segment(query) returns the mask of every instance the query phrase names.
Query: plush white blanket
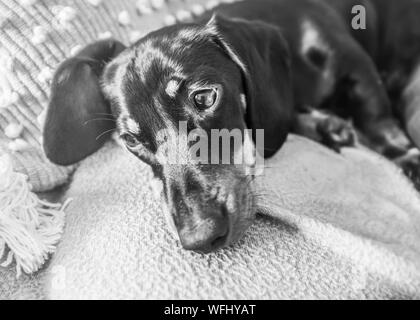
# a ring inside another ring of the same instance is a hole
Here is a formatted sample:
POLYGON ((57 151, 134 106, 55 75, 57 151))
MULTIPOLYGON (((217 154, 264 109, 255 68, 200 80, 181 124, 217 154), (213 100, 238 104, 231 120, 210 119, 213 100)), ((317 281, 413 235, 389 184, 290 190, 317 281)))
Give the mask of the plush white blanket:
POLYGON ((292 136, 276 157, 268 162, 264 177, 259 178, 260 211, 264 213, 241 241, 234 246, 210 255, 201 255, 183 250, 177 239, 168 229, 160 203, 153 195, 152 175, 149 168, 112 142, 81 164, 65 196, 75 198, 67 210, 66 231, 56 253, 47 269, 35 279, 43 284, 42 293, 49 298, 133 298, 157 299, 176 298, 196 299, 341 298, 420 298, 420 201, 418 195, 394 166, 368 151, 347 149, 340 155, 302 138, 292 136))
POLYGON ((268 162, 265 176, 259 179, 260 211, 272 217, 261 216, 241 241, 234 246, 210 255, 201 255, 183 250, 167 226, 160 203, 153 196, 151 170, 114 143, 110 143, 102 150, 85 161, 76 172, 66 196, 74 199, 67 211, 67 224, 65 233, 46 275, 45 283, 47 296, 52 298, 123 298, 162 299, 182 298, 191 299, 342 298, 420 298, 420 199, 408 182, 391 164, 368 151, 347 149, 340 155, 302 138, 292 136, 276 157, 268 162))

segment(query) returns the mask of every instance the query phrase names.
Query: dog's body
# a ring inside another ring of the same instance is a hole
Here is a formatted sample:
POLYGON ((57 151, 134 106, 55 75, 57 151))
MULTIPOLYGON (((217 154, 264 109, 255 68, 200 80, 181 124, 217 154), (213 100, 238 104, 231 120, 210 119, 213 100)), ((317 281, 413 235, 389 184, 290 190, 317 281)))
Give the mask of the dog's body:
MULTIPOLYGON (((213 129, 265 129, 265 157, 271 156, 282 146, 289 132, 295 131, 336 148, 353 143, 353 137, 345 121, 335 116, 320 116, 313 109, 326 110, 351 119, 366 145, 392 159, 418 163, 418 158, 405 157, 412 145, 400 126, 406 127, 406 118, 395 118, 385 86, 373 61, 378 55, 378 68, 386 75, 385 84, 393 82, 398 69, 398 78, 402 79, 399 63, 385 63, 393 55, 384 51, 383 39, 387 39, 390 32, 381 26, 387 22, 389 12, 383 4, 394 1, 364 0, 372 26, 360 34, 347 25, 348 11, 356 0, 249 0, 244 2, 222 5, 191 23, 167 27, 153 32, 128 49, 116 41, 107 41, 92 45, 61 65, 54 79, 51 99, 44 131, 45 152, 52 161, 65 165, 77 162, 99 148, 104 140, 104 133, 117 127, 129 151, 150 165, 164 185, 164 195, 184 248, 205 252, 212 251, 237 239, 251 222, 255 214, 251 182, 244 166, 230 165, 215 166, 193 163, 185 149, 182 165, 169 164, 164 160, 181 151, 175 147, 178 123, 185 122, 189 132, 199 129, 208 133, 213 129), (111 117, 100 122, 101 115, 111 117)), ((417 51, 413 49, 409 56, 415 64, 417 51)), ((234 158, 237 150, 231 150, 230 157, 234 158)))
POLYGON ((337 10, 350 27, 352 17, 350 8, 361 3, 366 8, 368 27, 365 31, 349 29, 352 35, 376 63, 377 68, 382 78, 392 104, 393 113, 418 147, 420 143, 420 118, 419 95, 415 91, 420 92, 418 84, 419 80, 420 52, 420 0, 404 0, 400 1, 384 0, 346 0, 342 1, 326 0, 329 4, 337 10))
MULTIPOLYGON (((350 118, 361 132, 364 143, 374 150, 391 158, 396 158, 405 154, 410 145, 394 116, 406 126, 404 112, 405 106, 400 103, 401 93, 406 86, 411 72, 415 69, 420 53, 420 35, 416 34, 420 29, 416 13, 420 13, 419 0, 405 0, 397 4, 393 1, 369 0, 322 0, 318 1, 310 0, 277 0, 267 1, 249 0, 244 3, 222 5, 215 11, 225 16, 253 21, 263 21, 279 27, 289 46, 292 58, 292 74, 294 93, 294 112, 304 112, 309 108, 322 109, 332 111, 344 118, 350 118), (362 4, 367 13, 366 21, 368 25, 366 30, 353 30, 351 21, 354 17, 352 7, 362 4), (412 18, 402 23, 410 9, 412 18), (392 96, 392 105, 388 95, 386 91, 392 96)), ((299 122, 296 129, 298 133, 306 132, 299 122)), ((318 140, 324 137, 322 131, 318 140)))

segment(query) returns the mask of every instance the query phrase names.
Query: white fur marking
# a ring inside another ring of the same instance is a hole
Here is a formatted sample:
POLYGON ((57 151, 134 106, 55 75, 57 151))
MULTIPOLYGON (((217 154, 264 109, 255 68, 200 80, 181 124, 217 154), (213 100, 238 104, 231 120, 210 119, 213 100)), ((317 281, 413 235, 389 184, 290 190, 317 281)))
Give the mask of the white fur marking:
POLYGON ((244 94, 240 94, 240 100, 244 111, 246 112, 247 108, 247 106, 246 95, 244 94))
POLYGON ((129 131, 136 134, 139 133, 140 129, 138 123, 132 119, 130 118, 129 117, 126 121, 127 129, 128 127, 129 131))
POLYGON ((179 82, 175 80, 170 80, 168 83, 166 88, 165 91, 171 98, 174 98, 176 95, 179 88, 179 82))
POLYGON ((153 47, 153 43, 150 39, 142 45, 142 47, 137 49, 138 53, 136 60, 136 67, 139 71, 140 79, 143 83, 147 81, 144 76, 151 67, 153 62, 158 61, 164 67, 173 69, 177 76, 182 77, 183 75, 183 69, 180 63, 177 62, 163 52, 158 48, 153 47))
POLYGON ((321 34, 316 26, 313 22, 309 20, 305 20, 302 24, 301 53, 304 57, 308 53, 311 48, 315 48, 319 49, 323 51, 329 51, 324 39, 322 38, 321 34))

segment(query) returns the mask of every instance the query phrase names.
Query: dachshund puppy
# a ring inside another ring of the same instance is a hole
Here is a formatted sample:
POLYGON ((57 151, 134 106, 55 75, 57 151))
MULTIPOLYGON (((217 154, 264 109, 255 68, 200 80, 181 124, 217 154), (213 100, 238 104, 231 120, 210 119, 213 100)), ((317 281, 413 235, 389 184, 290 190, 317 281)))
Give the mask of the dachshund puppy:
MULTIPOLYGON (((44 129, 44 149, 49 159, 57 164, 68 165, 78 162, 101 147, 115 128, 128 150, 151 167, 163 184, 163 194, 184 249, 208 253, 230 244, 241 237, 255 216, 252 176, 246 168, 255 164, 255 144, 248 148, 250 138, 245 135, 242 140, 244 153, 250 155, 245 165, 213 165, 191 161, 189 150, 179 150, 177 139, 180 123, 185 123, 188 134, 198 129, 210 135, 213 129, 253 130, 252 140, 256 141, 255 130, 264 129, 264 150, 257 150, 265 157, 270 157, 281 148, 289 132, 300 132, 336 148, 353 143, 352 131, 343 119, 314 110, 331 104, 332 99, 345 84, 345 95, 354 101, 345 111, 371 148, 394 159, 405 155, 411 146, 409 141, 393 116, 386 90, 371 58, 352 35, 344 19, 334 7, 321 0, 250 0, 242 2, 222 5, 191 23, 182 23, 152 32, 128 48, 113 39, 92 44, 62 64, 58 69, 53 80, 51 97, 44 129), (182 163, 175 164, 167 160, 174 157, 182 157, 182 163)), ((208 148, 209 156, 221 159, 218 148, 208 148)), ((239 150, 231 148, 228 158, 235 159, 239 150)))

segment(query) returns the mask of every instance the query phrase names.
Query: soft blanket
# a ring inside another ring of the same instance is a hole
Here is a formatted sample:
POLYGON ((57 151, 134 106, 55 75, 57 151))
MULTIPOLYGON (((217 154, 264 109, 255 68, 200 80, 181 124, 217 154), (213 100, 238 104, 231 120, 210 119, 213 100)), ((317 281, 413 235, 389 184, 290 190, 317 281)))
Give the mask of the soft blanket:
POLYGON ((368 151, 347 149, 340 155, 302 138, 291 136, 288 142, 276 156, 268 162, 265 175, 258 180, 259 206, 265 217, 260 217, 242 240, 234 246, 210 255, 201 255, 183 250, 167 226, 161 204, 153 195, 152 174, 148 167, 112 143, 83 163, 76 173, 66 196, 74 198, 67 211, 67 227, 61 243, 48 270, 53 270, 46 278, 48 296, 52 298, 67 298, 226 299, 321 298, 420 298, 420 201, 418 195, 396 168, 385 160, 368 151))
POLYGON ((112 142, 82 163, 76 172, 66 196, 74 198, 67 210, 66 229, 56 254, 48 267, 37 279, 42 278, 45 297, 61 299, 95 298, 142 299, 270 299, 283 298, 336 299, 420 298, 420 199, 410 184, 394 166, 375 154, 365 150, 345 149, 342 154, 338 154, 303 138, 292 136, 280 152, 266 163, 265 175, 258 179, 259 210, 262 214, 240 242, 234 246, 209 255, 201 255, 183 250, 176 237, 169 231, 161 204, 153 195, 153 177, 149 168, 112 142))

